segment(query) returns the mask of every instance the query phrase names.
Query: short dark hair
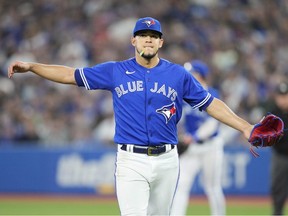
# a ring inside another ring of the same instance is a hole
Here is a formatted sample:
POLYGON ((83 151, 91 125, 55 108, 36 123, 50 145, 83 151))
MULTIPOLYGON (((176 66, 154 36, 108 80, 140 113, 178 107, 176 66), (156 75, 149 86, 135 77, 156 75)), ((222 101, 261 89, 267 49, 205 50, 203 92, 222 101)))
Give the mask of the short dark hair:
POLYGON ((157 31, 151 30, 141 30, 136 32, 135 32, 133 36, 134 36, 134 37, 138 35, 145 34, 147 32, 151 32, 159 36, 160 39, 162 36, 162 34, 157 31))

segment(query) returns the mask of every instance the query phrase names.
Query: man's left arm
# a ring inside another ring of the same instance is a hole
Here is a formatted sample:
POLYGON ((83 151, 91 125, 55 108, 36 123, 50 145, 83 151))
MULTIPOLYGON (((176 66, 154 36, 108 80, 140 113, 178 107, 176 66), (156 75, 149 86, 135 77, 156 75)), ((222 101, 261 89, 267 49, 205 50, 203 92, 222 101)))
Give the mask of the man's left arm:
POLYGON ((214 98, 212 102, 210 104, 206 109, 206 111, 208 114, 216 119, 221 122, 241 132, 248 141, 249 138, 252 130, 254 126, 249 123, 248 122, 237 115, 222 101, 216 98, 214 98))

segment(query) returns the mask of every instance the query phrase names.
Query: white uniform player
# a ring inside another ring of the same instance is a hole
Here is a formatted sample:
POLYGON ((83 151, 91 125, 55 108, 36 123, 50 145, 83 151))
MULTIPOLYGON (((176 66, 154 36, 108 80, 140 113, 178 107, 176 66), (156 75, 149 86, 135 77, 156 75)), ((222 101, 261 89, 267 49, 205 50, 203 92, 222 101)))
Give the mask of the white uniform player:
MULTIPOLYGON (((185 152, 180 157, 180 176, 172 208, 172 215, 185 215, 188 205, 191 188, 197 175, 202 173, 201 180, 210 205, 211 215, 225 215, 225 199, 222 188, 221 183, 222 165, 224 153, 223 147, 224 143, 222 139, 219 135, 219 122, 210 116, 205 112, 199 112, 192 109, 188 106, 184 106, 181 124, 183 132, 182 138, 184 143, 189 146, 185 152)), ((184 64, 185 68, 194 75, 195 78, 215 97, 219 97, 218 93, 215 89, 208 87, 206 81, 209 71, 208 67, 204 62, 197 60, 184 64)))

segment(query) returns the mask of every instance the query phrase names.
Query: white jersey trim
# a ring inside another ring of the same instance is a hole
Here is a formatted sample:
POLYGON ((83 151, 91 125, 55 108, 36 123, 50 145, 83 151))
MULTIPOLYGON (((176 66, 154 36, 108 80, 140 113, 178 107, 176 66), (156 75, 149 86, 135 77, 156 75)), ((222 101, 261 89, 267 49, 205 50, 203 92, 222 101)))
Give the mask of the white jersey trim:
POLYGON ((79 70, 81 78, 83 82, 86 89, 89 90, 91 89, 86 78, 84 74, 84 72, 83 68, 80 68, 79 70))
POLYGON ((212 94, 208 93, 204 100, 192 107, 193 109, 197 109, 202 106, 210 99, 211 95, 212 94))

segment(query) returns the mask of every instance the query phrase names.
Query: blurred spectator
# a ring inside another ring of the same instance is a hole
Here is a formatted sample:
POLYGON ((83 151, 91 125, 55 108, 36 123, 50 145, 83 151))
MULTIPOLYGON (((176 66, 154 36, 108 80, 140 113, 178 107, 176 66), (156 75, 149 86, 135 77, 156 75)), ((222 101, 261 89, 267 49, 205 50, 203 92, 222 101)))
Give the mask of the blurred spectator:
MULTIPOLYGON (((211 78, 211 84, 220 90, 224 100, 233 110, 252 122, 258 122, 264 113, 261 105, 272 97, 272 89, 282 76, 288 76, 288 38, 282 36, 288 34, 288 2, 279 0, 275 1, 265 0, 261 1, 249 0, 234 1, 165 0, 153 1, 81 0, 76 1, 66 0, 20 0, 10 1, 0 0, 0 80, 6 80, 7 66, 14 58, 30 61, 49 63, 56 63, 78 67, 85 65, 94 65, 107 59, 120 60, 133 56, 133 50, 128 41, 123 41, 123 37, 131 34, 130 23, 135 22, 137 17, 152 16, 161 21, 165 37, 165 46, 161 51, 162 57, 181 64, 192 59, 201 59, 209 64, 214 72, 211 78), (256 114, 250 115, 251 111, 256 114)), ((99 108, 107 96, 101 92, 95 92, 91 94, 82 94, 81 90, 76 90, 66 86, 57 86, 52 83, 27 75, 15 78, 14 83, 5 82, 5 87, 0 86, 0 143, 9 143, 18 139, 20 134, 33 125, 40 142, 46 145, 80 145, 93 142, 95 138, 93 131, 106 114, 99 108), (17 115, 28 115, 28 118, 18 118, 17 115), (94 118, 88 118, 87 113, 93 113, 94 118)))
POLYGON ((94 138, 104 143, 104 144, 113 145, 114 143, 113 141, 115 129, 115 124, 113 108, 112 101, 112 96, 110 95, 105 98, 105 100, 102 105, 104 109, 105 107, 105 111, 103 112, 102 119, 99 119, 93 131, 94 138))

